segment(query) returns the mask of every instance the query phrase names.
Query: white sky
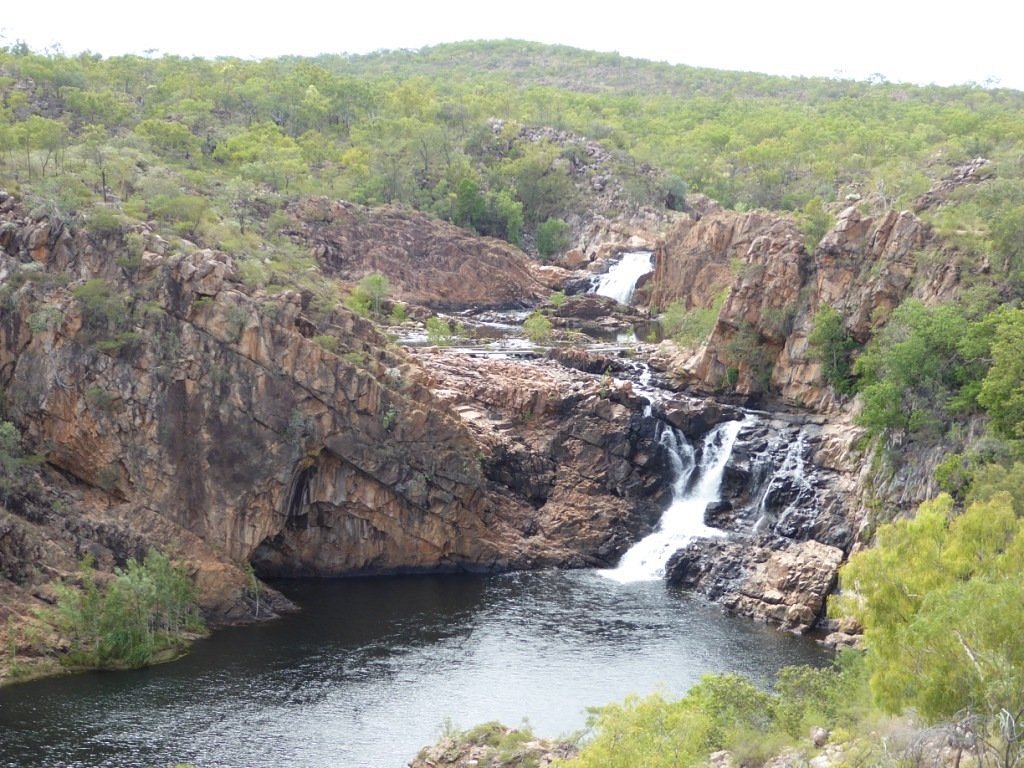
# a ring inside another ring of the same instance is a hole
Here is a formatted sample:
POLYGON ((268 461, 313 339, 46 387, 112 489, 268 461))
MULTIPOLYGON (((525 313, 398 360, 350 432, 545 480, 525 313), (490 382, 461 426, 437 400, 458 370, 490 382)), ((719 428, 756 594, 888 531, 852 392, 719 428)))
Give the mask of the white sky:
POLYGON ((862 79, 879 72, 891 80, 945 85, 994 80, 1003 86, 1024 90, 1024 5, 1017 0, 989 0, 910 2, 903 0, 842 2, 823 0, 627 0, 612 5, 593 0, 509 0, 494 2, 459 0, 274 0, 179 0, 156 2, 141 0, 6 0, 0 15, 0 45, 23 40, 36 52, 58 45, 68 54, 88 50, 107 56, 152 51, 188 56, 261 58, 288 54, 363 53, 381 49, 412 48, 459 40, 516 38, 698 66, 789 75, 814 75, 862 79))

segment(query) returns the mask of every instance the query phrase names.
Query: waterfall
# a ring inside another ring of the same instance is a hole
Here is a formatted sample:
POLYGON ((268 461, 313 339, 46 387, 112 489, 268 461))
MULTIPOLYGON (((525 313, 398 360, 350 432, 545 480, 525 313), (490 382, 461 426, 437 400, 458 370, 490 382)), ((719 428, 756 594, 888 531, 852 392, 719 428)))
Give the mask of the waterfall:
POLYGON ((673 471, 672 500, 654 532, 638 542, 625 553, 616 568, 600 571, 604 575, 622 583, 663 578, 666 563, 675 552, 695 537, 722 536, 722 531, 706 526, 703 521, 706 505, 718 500, 724 469, 731 455, 736 438, 744 422, 733 421, 720 424, 710 431, 703 441, 699 466, 695 463, 694 452, 683 435, 670 427, 665 426, 659 439, 668 452, 673 471))
POLYGON ((817 495, 805 469, 805 455, 807 444, 807 435, 801 430, 788 443, 782 463, 772 473, 762 488, 756 507, 756 521, 753 527, 753 532, 761 532, 800 507, 814 507, 817 495), (779 515, 778 508, 783 502, 785 506, 779 515))
POLYGON ((636 284, 640 277, 652 271, 652 253, 648 251, 625 252, 620 261, 613 265, 607 273, 601 277, 593 293, 615 299, 620 303, 628 305, 631 301, 636 284))

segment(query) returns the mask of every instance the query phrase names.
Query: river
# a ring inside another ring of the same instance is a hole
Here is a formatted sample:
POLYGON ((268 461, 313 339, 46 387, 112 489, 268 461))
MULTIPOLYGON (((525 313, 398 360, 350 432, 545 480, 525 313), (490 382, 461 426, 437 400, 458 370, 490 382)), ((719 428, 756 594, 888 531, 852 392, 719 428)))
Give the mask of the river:
POLYGON ((421 746, 434 742, 448 724, 463 728, 492 719, 518 725, 525 717, 538 734, 554 736, 583 728, 587 707, 619 700, 631 692, 680 696, 705 673, 731 670, 758 675, 765 684, 780 666, 797 663, 823 664, 829 656, 812 642, 729 616, 655 580, 621 584, 595 573, 550 571, 489 576, 428 576, 285 583, 277 585, 304 609, 281 620, 220 631, 196 644, 191 655, 175 663, 136 672, 91 673, 0 688, 0 766, 160 767, 185 762, 204 768, 278 766, 293 768, 402 768, 421 746))

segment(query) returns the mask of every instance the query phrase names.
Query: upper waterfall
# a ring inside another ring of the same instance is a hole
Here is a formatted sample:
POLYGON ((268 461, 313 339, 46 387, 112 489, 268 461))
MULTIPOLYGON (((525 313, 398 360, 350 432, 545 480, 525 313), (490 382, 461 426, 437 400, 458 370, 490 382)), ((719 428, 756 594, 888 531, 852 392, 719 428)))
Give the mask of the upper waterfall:
POLYGON ((622 304, 630 304, 638 280, 644 275, 652 271, 653 267, 652 251, 634 251, 624 253, 620 261, 613 265, 606 274, 601 277, 593 293, 615 299, 622 304))

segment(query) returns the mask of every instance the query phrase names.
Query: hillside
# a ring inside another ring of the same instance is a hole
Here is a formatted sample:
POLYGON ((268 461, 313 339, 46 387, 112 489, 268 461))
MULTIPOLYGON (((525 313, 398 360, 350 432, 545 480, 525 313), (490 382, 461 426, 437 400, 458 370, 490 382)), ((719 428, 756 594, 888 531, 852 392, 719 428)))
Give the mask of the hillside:
POLYGON ((875 699, 893 711, 912 706, 937 722, 969 707, 998 739, 998 712, 1019 710, 1020 696, 991 682, 1015 657, 980 664, 973 648, 998 649, 1021 608, 1015 599, 1024 425, 1024 92, 719 73, 513 40, 354 56, 255 61, 46 55, 0 48, 0 616, 9 664, 92 653, 86 666, 110 665, 101 636, 82 643, 47 610, 114 585, 152 550, 186 563, 194 603, 213 624, 258 619, 289 606, 259 578, 609 565, 654 524, 669 495, 664 423, 695 441, 748 407, 765 420, 741 435, 716 514, 729 540, 699 540, 676 553, 668 578, 742 614, 800 631, 837 629, 833 642, 869 642, 893 655, 868 660, 875 699), (539 329, 525 363, 444 349, 481 310, 525 310, 539 329), (649 247, 655 259, 631 309, 575 296, 616 254, 649 247), (559 348, 587 344, 581 319, 627 328, 639 317, 660 318, 661 341, 614 352, 559 348), (964 685, 924 691, 910 675, 896 692, 882 678, 939 652, 964 685), (961 640, 969 665, 933 629, 974 616, 992 632, 961 640), (843 583, 872 599, 843 603, 850 617, 830 620, 822 608, 844 560, 843 583), (762 484, 789 461, 799 466, 799 483, 762 484), (419 350, 396 343, 403 332, 421 333, 437 346, 419 350), (653 375, 661 394, 643 394, 653 375))

